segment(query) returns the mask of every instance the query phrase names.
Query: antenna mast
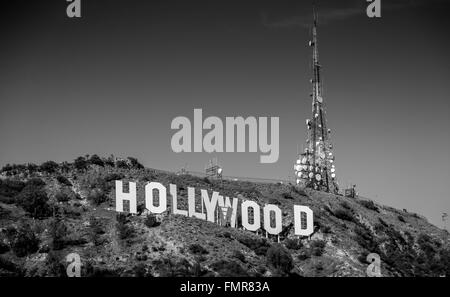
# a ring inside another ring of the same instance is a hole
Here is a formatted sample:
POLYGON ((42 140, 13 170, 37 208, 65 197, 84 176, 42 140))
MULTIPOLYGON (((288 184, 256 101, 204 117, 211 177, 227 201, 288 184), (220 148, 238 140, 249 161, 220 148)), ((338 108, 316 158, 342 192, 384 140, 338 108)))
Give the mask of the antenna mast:
POLYGON ((307 127, 309 131, 309 139, 306 141, 308 146, 304 153, 300 154, 298 159, 294 167, 297 178, 297 184, 301 183, 317 190, 336 193, 338 192, 338 186, 336 180, 334 158, 332 151, 333 147, 329 138, 331 130, 327 129, 326 122, 325 109, 322 91, 321 66, 319 62, 317 24, 318 26, 317 15, 313 6, 313 16, 312 39, 309 44, 312 49, 312 58, 313 78, 311 79, 312 87, 312 119, 306 121, 307 127))

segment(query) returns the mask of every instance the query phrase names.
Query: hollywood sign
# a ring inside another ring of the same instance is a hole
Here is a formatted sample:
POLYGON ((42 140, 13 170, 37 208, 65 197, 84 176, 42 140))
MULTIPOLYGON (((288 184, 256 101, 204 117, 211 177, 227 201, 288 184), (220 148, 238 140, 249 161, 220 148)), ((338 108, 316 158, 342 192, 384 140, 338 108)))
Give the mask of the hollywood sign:
MULTIPOLYGON (((177 188, 175 184, 169 184, 169 192, 172 200, 171 207, 171 213, 201 219, 216 223, 221 223, 225 217, 232 228, 237 228, 237 223, 238 211, 240 211, 242 227, 249 231, 257 231, 262 228, 269 234, 276 235, 282 231, 282 211, 277 205, 271 204, 264 205, 261 212, 261 206, 254 201, 248 200, 244 200, 240 204, 238 198, 225 197, 214 191, 209 195, 207 190, 201 189, 201 210, 199 213, 196 208, 195 188, 191 187, 187 187, 188 195, 188 209, 178 209, 177 188), (253 215, 253 220, 249 220, 251 212, 253 215), (261 225, 261 213, 263 216, 261 225)), ((168 200, 166 187, 158 182, 150 182, 145 185, 145 207, 150 213, 157 214, 161 214, 168 209, 168 200)), ((294 234, 300 236, 310 236, 313 232, 313 212, 309 207, 300 205, 293 205, 294 223, 294 234)), ((129 190, 126 194, 123 189, 123 182, 119 180, 115 181, 116 212, 124 212, 124 203, 126 200, 129 204, 129 212, 133 214, 137 214, 137 207, 136 182, 129 182, 129 190)))

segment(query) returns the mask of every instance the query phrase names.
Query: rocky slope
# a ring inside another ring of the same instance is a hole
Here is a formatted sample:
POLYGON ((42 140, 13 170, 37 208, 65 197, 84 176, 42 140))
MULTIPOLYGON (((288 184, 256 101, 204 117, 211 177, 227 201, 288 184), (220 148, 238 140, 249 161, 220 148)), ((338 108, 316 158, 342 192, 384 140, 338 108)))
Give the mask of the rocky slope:
POLYGON ((188 175, 178 175, 145 168, 135 159, 118 160, 95 156, 78 157, 73 163, 46 162, 41 165, 7 165, 2 169, 0 183, 0 276, 66 276, 66 256, 71 253, 78 253, 82 260, 81 276, 366 276, 367 253, 377 252, 381 258, 381 272, 383 276, 450 276, 450 237, 448 232, 430 224, 422 216, 380 205, 361 197, 351 198, 299 188, 292 185, 209 180, 188 175), (187 209, 187 187, 217 191, 226 196, 255 200, 260 204, 269 203, 278 205, 283 211, 283 231, 280 237, 268 237, 238 228, 223 227, 214 223, 169 213, 159 216, 148 214, 143 205, 144 201, 143 185, 149 181, 158 181, 168 187, 169 183, 177 185, 181 209, 187 209), (140 215, 118 215, 115 211, 114 183, 116 179, 137 182, 140 215), (308 238, 299 238, 293 235, 292 214, 293 204, 308 205, 314 212, 315 233, 308 238))

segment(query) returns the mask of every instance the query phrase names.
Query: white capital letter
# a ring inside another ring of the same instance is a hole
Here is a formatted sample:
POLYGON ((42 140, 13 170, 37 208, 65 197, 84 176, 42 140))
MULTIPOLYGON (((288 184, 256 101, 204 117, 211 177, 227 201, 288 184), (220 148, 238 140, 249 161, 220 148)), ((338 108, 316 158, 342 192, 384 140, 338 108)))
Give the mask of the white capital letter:
POLYGON ((247 200, 242 203, 241 212, 242 222, 242 226, 246 229, 250 231, 255 231, 259 229, 260 227, 260 209, 259 205, 255 202, 253 201, 247 200), (249 222, 248 212, 248 208, 252 208, 253 210, 253 222, 251 225, 249 222))
POLYGON ((150 182, 152 183, 148 183, 145 187, 145 191, 146 207, 149 211, 153 213, 160 214, 164 212, 166 210, 167 206, 167 200, 166 189, 161 183, 155 182, 150 182), (154 206, 153 191, 154 189, 158 190, 159 195, 159 203, 158 207, 154 206))
POLYGON ((210 200, 208 194, 207 190, 202 189, 201 192, 203 202, 206 208, 207 218, 207 220, 211 222, 215 222, 215 211, 218 203, 218 199, 223 199, 222 195, 221 197, 218 192, 213 192, 211 199, 210 200))
POLYGON ((271 204, 269 204, 264 207, 264 229, 270 234, 276 235, 280 233, 282 230, 282 213, 279 207, 275 205, 271 204), (271 219, 270 215, 271 211, 275 213, 275 227, 272 227, 270 223, 271 223, 271 219))
POLYGON ((187 210, 179 210, 177 207, 177 198, 176 185, 172 184, 170 184, 170 195, 171 193, 173 200, 172 198, 173 203, 172 204, 173 208, 173 212, 174 214, 178 214, 186 216, 188 216, 188 214, 187 210))
MULTIPOLYGON (((204 220, 206 219, 206 215, 202 212, 200 213, 196 212, 195 207, 195 188, 191 187, 188 187, 188 201, 189 217, 195 217, 204 220)), ((203 202, 201 198, 201 202, 203 206, 203 202)))
POLYGON ((121 212, 123 212, 123 202, 124 200, 128 200, 130 205, 129 210, 130 208, 130 213, 135 214, 137 214, 136 190, 136 183, 132 182, 129 182, 129 193, 124 193, 123 190, 123 185, 122 181, 115 180, 115 193, 116 207, 116 211, 121 212))
POLYGON ((313 212, 310 208, 306 206, 294 205, 294 223, 295 235, 304 236, 308 236, 312 234, 313 232, 313 212), (301 212, 306 214, 306 228, 302 228, 301 216, 301 212))

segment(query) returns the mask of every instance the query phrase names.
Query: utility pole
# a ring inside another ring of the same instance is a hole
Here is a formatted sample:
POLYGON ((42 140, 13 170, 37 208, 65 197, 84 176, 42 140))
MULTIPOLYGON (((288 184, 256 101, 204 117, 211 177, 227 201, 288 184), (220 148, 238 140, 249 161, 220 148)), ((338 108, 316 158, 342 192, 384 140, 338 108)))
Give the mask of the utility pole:
POLYGON ((443 227, 444 230, 447 230, 446 225, 446 223, 448 215, 447 213, 443 213, 442 215, 443 227))

